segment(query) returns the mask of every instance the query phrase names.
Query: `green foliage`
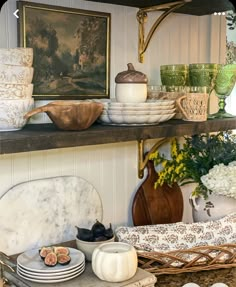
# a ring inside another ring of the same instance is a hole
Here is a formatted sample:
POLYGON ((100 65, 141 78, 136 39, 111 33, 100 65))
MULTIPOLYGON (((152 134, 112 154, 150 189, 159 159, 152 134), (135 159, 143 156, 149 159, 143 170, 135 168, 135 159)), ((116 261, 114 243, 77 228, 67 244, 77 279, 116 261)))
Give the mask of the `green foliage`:
POLYGON ((227 166, 231 162, 236 160, 236 136, 230 131, 226 132, 219 132, 215 134, 209 134, 207 133, 199 135, 195 135, 190 137, 184 137, 184 142, 181 148, 176 138, 171 141, 171 159, 167 159, 162 153, 162 155, 157 151, 150 155, 150 160, 153 160, 155 165, 162 164, 162 170, 158 173, 159 177, 155 184, 155 189, 158 185, 162 185, 165 183, 172 185, 175 181, 181 185, 192 183, 196 183, 198 184, 193 193, 195 195, 202 195, 206 198, 211 191, 204 186, 201 181, 201 177, 206 174, 215 165, 222 163, 227 166))

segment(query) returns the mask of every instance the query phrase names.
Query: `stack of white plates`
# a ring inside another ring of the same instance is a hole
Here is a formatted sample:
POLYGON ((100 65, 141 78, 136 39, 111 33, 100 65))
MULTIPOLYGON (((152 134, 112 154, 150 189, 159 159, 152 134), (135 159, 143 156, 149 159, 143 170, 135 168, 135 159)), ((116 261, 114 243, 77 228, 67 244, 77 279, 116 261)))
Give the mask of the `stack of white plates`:
POLYGON ((18 275, 25 279, 33 282, 44 283, 53 283, 66 281, 74 278, 82 274, 85 269, 85 258, 84 253, 76 249, 70 248, 69 247, 71 260, 68 265, 62 265, 58 264, 53 267, 49 267, 45 265, 39 254, 39 250, 35 249, 27 251, 19 255, 17 259, 17 271, 18 275))
POLYGON ((105 124, 124 125, 146 125, 157 124, 168 120, 174 117, 175 113, 176 113, 175 108, 175 100, 156 100, 154 101, 147 101, 143 103, 125 103, 115 102, 111 101, 111 102, 104 105, 104 109, 98 120, 101 123, 105 124))

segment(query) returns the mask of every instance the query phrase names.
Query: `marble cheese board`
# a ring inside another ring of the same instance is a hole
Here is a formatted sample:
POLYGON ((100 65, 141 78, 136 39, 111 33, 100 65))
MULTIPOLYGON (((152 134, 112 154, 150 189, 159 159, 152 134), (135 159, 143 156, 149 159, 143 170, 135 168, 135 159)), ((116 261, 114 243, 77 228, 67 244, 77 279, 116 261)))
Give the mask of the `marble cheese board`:
POLYGON ((103 211, 101 198, 99 194, 92 184, 82 178, 75 176, 59 176, 57 177, 45 178, 19 183, 8 190, 0 199, 0 250, 9 255, 20 253, 25 251, 43 246, 74 240, 77 233, 75 226, 90 228, 95 223, 96 219, 102 222, 103 211))

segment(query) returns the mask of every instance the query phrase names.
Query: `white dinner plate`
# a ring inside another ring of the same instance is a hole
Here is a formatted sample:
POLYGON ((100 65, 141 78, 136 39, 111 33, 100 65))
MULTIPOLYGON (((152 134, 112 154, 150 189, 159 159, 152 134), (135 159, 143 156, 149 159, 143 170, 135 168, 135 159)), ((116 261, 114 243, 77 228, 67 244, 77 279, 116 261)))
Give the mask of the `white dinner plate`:
POLYGON ((148 101, 141 103, 128 103, 114 102, 108 103, 108 107, 127 107, 131 108, 131 107, 135 108, 139 107, 138 108, 142 107, 143 108, 152 107, 169 106, 173 105, 175 104, 175 100, 157 100, 153 101, 148 101))
POLYGON ((17 272, 21 275, 25 276, 25 277, 33 279, 46 280, 53 280, 70 277, 75 275, 79 273, 80 271, 84 270, 85 266, 85 265, 82 266, 76 269, 73 269, 73 271, 65 274, 66 273, 59 273, 55 274, 53 273, 49 273, 45 274, 41 273, 30 274, 21 269, 22 268, 17 267, 17 272))
POLYGON ((24 275, 22 275, 18 270, 17 273, 18 275, 24 279, 34 282, 41 283, 54 283, 67 281, 77 277, 78 276, 84 272, 85 268, 84 268, 76 274, 75 275, 62 278, 56 279, 50 279, 46 280, 44 279, 40 279, 30 278, 24 275))
POLYGON ((69 275, 73 275, 71 274, 79 271, 83 268, 85 267, 85 261, 83 264, 79 265, 79 266, 69 270, 57 272, 49 273, 36 272, 28 271, 28 270, 23 268, 19 265, 17 265, 17 270, 18 270, 24 275, 33 278, 42 278, 55 279, 54 277, 60 278, 61 277, 69 275), (54 278, 51 278, 52 277, 54 278))
POLYGON ((119 109, 121 110, 112 109, 108 109, 107 112, 108 116, 111 115, 130 115, 136 115, 140 116, 145 115, 157 115, 170 114, 175 112, 175 108, 171 109, 164 110, 158 109, 154 110, 156 109, 138 110, 125 110, 119 109))
POLYGON ((26 269, 30 271, 47 273, 51 273, 64 271, 73 269, 73 268, 77 267, 85 261, 85 257, 83 253, 79 250, 73 248, 69 248, 71 260, 69 264, 67 265, 61 265, 57 264, 57 265, 53 267, 49 267, 45 265, 39 254, 39 250, 37 249, 33 249, 25 252, 21 254, 17 257, 17 264, 26 269))
POLYGON ((160 124, 158 123, 160 122, 150 123, 145 123, 141 124, 129 123, 130 124, 126 123, 107 123, 101 122, 102 125, 115 126, 122 126, 126 127, 133 126, 152 126, 160 124))

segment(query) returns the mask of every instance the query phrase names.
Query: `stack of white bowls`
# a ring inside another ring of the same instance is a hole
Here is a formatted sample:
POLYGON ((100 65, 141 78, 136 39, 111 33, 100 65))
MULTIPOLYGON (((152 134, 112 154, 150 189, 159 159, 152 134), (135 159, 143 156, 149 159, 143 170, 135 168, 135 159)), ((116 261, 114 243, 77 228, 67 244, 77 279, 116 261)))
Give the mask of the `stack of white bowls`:
POLYGON ((0 51, 0 132, 5 131, 9 131, 20 130, 26 125, 27 121, 23 116, 34 107, 34 99, 32 98, 33 90, 33 86, 32 82, 34 70, 32 66, 33 60, 33 48, 1 48, 0 51))

